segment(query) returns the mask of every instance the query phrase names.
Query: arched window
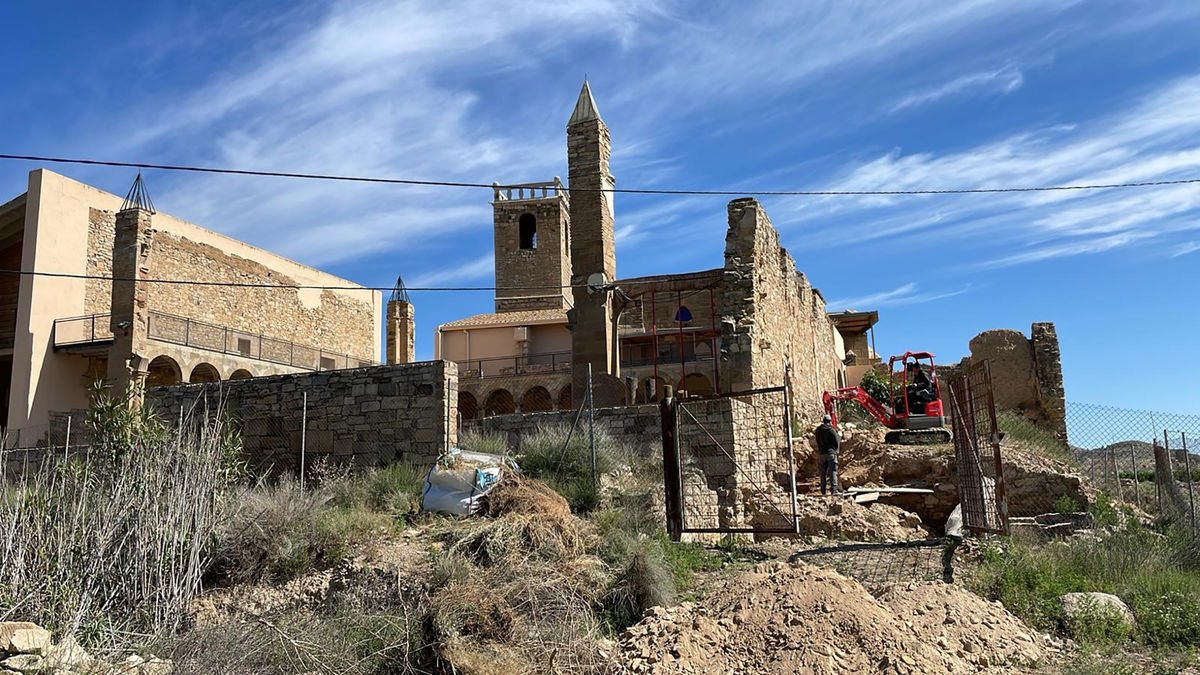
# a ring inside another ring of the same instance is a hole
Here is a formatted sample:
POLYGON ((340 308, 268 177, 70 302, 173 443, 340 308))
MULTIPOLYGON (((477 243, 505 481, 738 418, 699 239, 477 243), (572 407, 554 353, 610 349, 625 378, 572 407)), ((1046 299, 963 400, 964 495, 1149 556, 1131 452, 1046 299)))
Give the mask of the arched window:
POLYGON ((521 215, 519 219, 519 249, 531 250, 537 248, 537 230, 536 219, 533 214, 526 213, 521 215))
POLYGON ((512 394, 508 390, 502 389, 492 391, 485 400, 484 407, 484 416, 511 414, 516 412, 516 405, 512 394))
POLYGON ((147 387, 179 384, 182 380, 181 369, 177 362, 170 357, 163 355, 155 358, 149 363, 146 383, 147 387))
POLYGON ((206 363, 200 363, 193 368, 189 377, 189 383, 195 383, 216 382, 220 380, 220 376, 218 371, 213 365, 206 363))
POLYGON ((522 396, 520 406, 521 412, 529 412, 548 411, 553 409, 554 402, 549 392, 545 387, 539 386, 533 386, 522 396))
POLYGON ((458 397, 458 410, 463 420, 474 420, 478 416, 479 410, 477 400, 474 395, 468 392, 459 392, 458 397))
POLYGON ((688 323, 692 321, 693 317, 689 308, 685 305, 681 305, 678 309, 675 316, 675 320, 680 323, 688 323))
POLYGON ((246 369, 237 369, 230 374, 229 379, 231 380, 248 379, 254 376, 246 369))

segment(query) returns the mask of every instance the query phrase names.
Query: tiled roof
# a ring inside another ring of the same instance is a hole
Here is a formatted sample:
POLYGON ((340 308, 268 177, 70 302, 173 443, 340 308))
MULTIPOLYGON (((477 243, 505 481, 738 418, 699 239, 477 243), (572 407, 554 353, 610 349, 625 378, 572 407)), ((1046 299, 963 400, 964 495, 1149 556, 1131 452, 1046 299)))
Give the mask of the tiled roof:
POLYGON ((566 311, 561 309, 543 309, 481 314, 475 315, 440 325, 441 328, 459 328, 535 324, 560 322, 567 323, 566 311))

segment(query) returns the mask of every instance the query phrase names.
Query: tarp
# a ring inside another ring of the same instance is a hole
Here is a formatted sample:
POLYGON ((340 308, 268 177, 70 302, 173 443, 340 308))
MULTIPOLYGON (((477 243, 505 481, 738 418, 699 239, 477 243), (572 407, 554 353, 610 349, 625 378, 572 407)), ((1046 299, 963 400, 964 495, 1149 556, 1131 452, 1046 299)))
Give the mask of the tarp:
POLYGON ((509 457, 454 448, 438 459, 426 475, 422 497, 421 510, 425 512, 437 512, 455 515, 471 515, 478 511, 482 497, 504 478, 507 471, 517 471, 517 464, 509 457))

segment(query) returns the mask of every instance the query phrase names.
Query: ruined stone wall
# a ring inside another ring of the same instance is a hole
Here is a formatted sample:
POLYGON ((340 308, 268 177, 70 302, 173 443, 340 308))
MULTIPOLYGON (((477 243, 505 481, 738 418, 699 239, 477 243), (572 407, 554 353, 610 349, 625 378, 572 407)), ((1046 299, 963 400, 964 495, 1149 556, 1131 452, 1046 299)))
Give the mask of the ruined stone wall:
MULTIPOLYGON (((285 341, 345 354, 370 362, 376 352, 375 313, 371 292, 363 290, 360 300, 330 291, 161 284, 149 284, 149 304, 151 309, 285 341)), ((227 253, 211 245, 196 242, 162 230, 155 230, 148 262, 148 277, 244 283, 275 283, 282 286, 299 284, 292 278, 257 262, 227 253)))
POLYGON ((970 354, 955 366, 938 367, 939 377, 948 382, 967 368, 986 360, 989 364, 995 403, 998 409, 1019 412, 1051 431, 1065 442, 1066 438, 1065 405, 1065 391, 1062 374, 1060 347, 1053 322, 1033 323, 1030 338, 1018 330, 1008 329, 989 330, 979 334, 969 342, 970 354))
POLYGON ((457 400, 449 394, 456 388, 457 368, 453 362, 435 361, 412 364, 273 376, 206 384, 167 386, 150 389, 146 395, 147 404, 168 420, 178 420, 182 408, 196 418, 222 410, 234 419, 243 439, 245 456, 253 471, 267 473, 298 470, 302 437, 308 464, 325 457, 336 462, 372 466, 400 461, 426 463, 457 443, 457 400), (307 394, 307 414, 303 401, 307 394))
MULTIPOLYGON (((115 233, 115 212, 89 207, 86 275, 98 277, 112 277, 112 255, 115 233)), ((106 279, 86 279, 85 307, 88 314, 106 314, 110 312, 112 283, 106 279)))
POLYGON ((722 387, 733 391, 774 386, 783 383, 786 363, 791 365, 794 408, 799 417, 815 417, 821 413, 820 395, 822 391, 836 387, 841 364, 836 355, 834 328, 825 313, 825 301, 796 268, 794 260, 779 244, 779 236, 759 204, 754 199, 738 199, 729 203, 729 227, 726 238, 725 268, 728 275, 722 305, 722 342, 727 355, 722 371, 722 387))

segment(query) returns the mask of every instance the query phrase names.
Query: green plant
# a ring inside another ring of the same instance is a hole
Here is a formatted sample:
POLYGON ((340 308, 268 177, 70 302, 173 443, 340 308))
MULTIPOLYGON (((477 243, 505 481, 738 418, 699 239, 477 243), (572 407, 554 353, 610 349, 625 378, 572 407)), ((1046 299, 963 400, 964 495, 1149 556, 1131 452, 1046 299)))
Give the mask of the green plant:
POLYGON ((510 452, 507 438, 504 433, 469 430, 463 433, 459 440, 459 447, 470 451, 500 455, 506 455, 510 452))
POLYGON ((1096 525, 1100 527, 1112 526, 1114 527, 1120 525, 1123 520, 1121 513, 1116 507, 1107 492, 1102 491, 1097 494, 1096 499, 1090 510, 1094 518, 1096 525))
POLYGON ((1074 464, 1075 460, 1068 446, 1050 431, 1016 413, 1001 409, 997 414, 997 424, 1005 436, 1005 442, 1061 461, 1074 464))
POLYGON ((601 428, 596 429, 594 436, 595 453, 587 432, 577 430, 574 434, 567 426, 540 427, 535 433, 523 438, 517 459, 523 473, 546 483, 566 498, 575 513, 587 513, 595 510, 601 501, 597 483, 600 475, 613 471, 621 457, 631 454, 617 443, 601 428))
POLYGON ((1064 627, 1073 638, 1086 647, 1092 649, 1110 650, 1124 642, 1130 637, 1131 631, 1122 614, 1111 607, 1089 601, 1072 615, 1064 617, 1064 627))
POLYGON ((1132 607, 1138 622, 1139 633, 1147 644, 1158 647, 1193 647, 1200 643, 1200 600, 1194 592, 1187 593, 1174 589, 1156 593, 1148 589, 1134 596, 1132 607))
POLYGON ((652 540, 643 540, 630 557, 629 561, 617 575, 606 599, 610 622, 613 629, 619 631, 637 622, 650 607, 671 605, 676 597, 677 583, 672 571, 668 567, 658 543, 652 540))
POLYGON ((873 369, 865 372, 862 377, 859 386, 869 394, 875 400, 886 405, 890 405, 891 398, 890 385, 887 375, 873 369))
POLYGON ((1080 511, 1081 507, 1077 501, 1067 494, 1062 494, 1054 501, 1054 508, 1056 513, 1065 514, 1075 513, 1080 511))

